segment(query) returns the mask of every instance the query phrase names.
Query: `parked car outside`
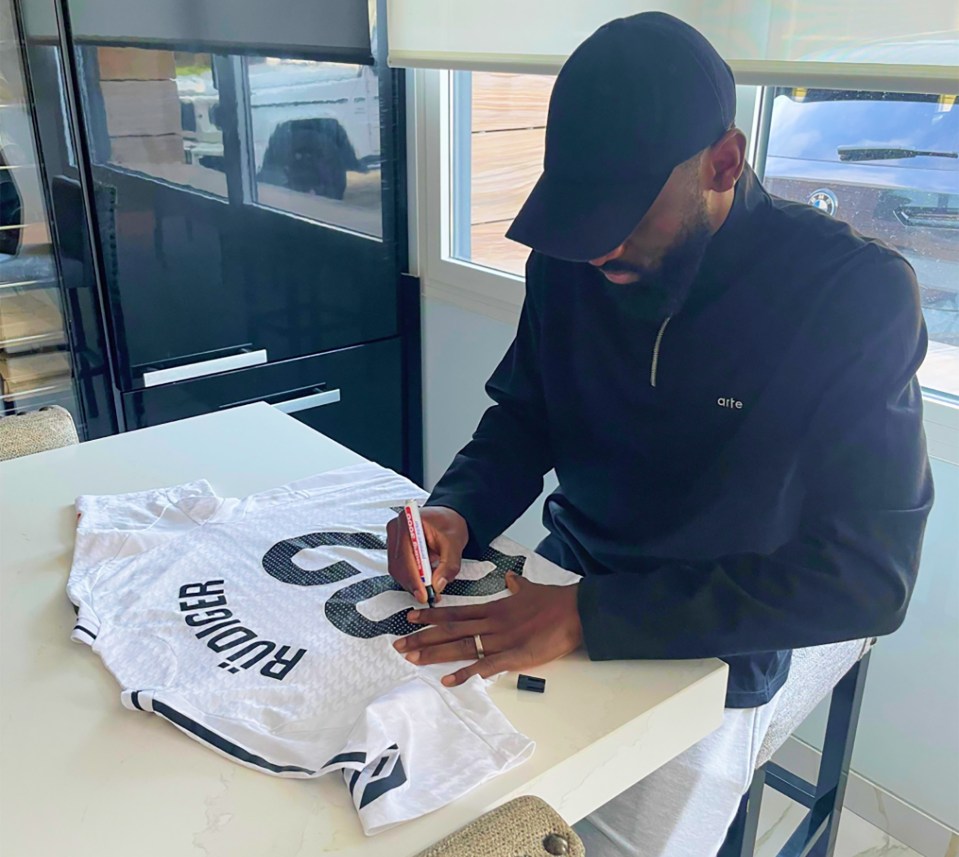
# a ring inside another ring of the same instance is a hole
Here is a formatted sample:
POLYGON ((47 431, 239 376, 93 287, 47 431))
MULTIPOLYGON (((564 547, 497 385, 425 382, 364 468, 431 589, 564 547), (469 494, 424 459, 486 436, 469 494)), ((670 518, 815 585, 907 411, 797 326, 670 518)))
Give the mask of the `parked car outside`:
POLYGON ((765 163, 764 184, 774 195, 807 203, 844 220, 866 236, 878 238, 904 255, 916 270, 931 340, 959 347, 959 107, 954 96, 824 90, 781 89, 776 91, 765 163))

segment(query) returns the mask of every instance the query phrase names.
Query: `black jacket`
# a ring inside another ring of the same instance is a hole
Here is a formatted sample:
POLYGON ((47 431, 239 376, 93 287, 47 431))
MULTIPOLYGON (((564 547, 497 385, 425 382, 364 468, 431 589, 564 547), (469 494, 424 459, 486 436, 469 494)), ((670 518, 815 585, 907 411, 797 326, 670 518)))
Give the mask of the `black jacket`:
POLYGON ((727 706, 750 707, 767 702, 787 678, 790 649, 893 632, 902 622, 915 581, 923 532, 933 495, 922 425, 920 390, 915 375, 928 345, 914 272, 901 256, 811 207, 770 197, 749 170, 739 182, 730 215, 712 240, 686 303, 672 319, 653 318, 637 297, 641 288, 611 284, 594 268, 532 254, 528 263, 526 299, 515 340, 486 387, 495 403, 435 489, 428 503, 459 510, 471 528, 468 556, 508 527, 542 491, 542 475, 555 467, 560 487, 546 502, 543 521, 550 532, 538 552, 583 576, 578 606, 591 659, 720 657, 730 664, 727 706))

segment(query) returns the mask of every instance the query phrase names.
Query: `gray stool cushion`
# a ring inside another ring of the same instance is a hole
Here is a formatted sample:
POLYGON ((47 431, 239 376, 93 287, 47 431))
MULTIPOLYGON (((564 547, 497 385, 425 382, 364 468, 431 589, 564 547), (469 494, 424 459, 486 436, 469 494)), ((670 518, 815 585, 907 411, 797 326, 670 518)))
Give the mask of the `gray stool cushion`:
POLYGON ((79 443, 73 418, 67 410, 59 406, 51 406, 35 411, 10 416, 0 417, 0 461, 79 443))
POLYGON ((757 768, 765 764, 812 711, 832 690, 845 674, 866 652, 874 640, 854 640, 821 646, 794 650, 788 680, 780 692, 776 709, 757 759, 757 768))

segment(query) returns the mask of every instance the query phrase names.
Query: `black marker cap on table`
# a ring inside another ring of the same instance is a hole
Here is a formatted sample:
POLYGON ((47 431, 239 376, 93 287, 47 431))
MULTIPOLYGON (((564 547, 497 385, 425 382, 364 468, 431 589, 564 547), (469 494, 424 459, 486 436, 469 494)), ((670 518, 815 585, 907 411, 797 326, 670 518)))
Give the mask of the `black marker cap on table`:
POLYGON ((517 688, 521 690, 526 690, 541 693, 545 693, 546 679, 522 674, 519 674, 517 682, 517 688))

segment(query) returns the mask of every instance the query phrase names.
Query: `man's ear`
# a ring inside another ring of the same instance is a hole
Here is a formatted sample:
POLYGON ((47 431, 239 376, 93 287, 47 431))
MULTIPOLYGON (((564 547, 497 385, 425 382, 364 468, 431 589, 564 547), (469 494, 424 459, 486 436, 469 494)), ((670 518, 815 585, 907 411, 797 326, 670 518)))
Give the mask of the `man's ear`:
POLYGON ((728 131, 712 146, 705 152, 704 165, 706 169, 706 181, 708 190, 718 193, 724 193, 733 189, 745 168, 746 138, 742 131, 734 127, 728 131))

